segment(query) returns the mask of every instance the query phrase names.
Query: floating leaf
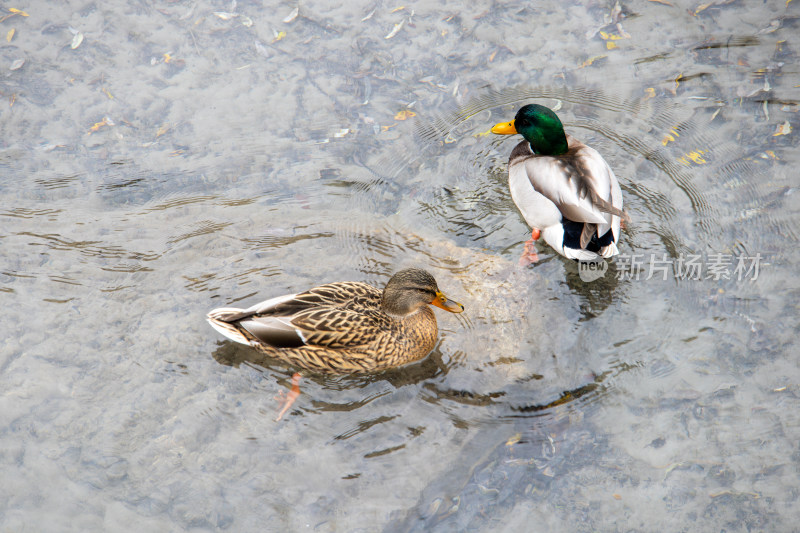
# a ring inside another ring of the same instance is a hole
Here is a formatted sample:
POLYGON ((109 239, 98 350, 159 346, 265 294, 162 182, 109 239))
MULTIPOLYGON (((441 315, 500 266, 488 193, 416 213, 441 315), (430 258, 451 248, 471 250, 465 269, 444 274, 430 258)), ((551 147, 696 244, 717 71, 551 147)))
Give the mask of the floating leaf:
POLYGON ((103 120, 94 124, 87 133, 87 135, 91 135, 91 133, 98 131, 101 127, 106 126, 112 126, 114 125, 113 121, 106 116, 103 120))
POLYGON ((403 110, 401 111, 395 115, 394 119, 396 120, 400 120, 402 121, 412 117, 416 116, 416 113, 410 110, 403 110))
POLYGON ((401 22, 396 24, 395 24, 393 29, 390 33, 385 36, 385 39, 390 39, 394 37, 400 30, 403 27, 405 20, 401 20, 401 22))
POLYGON ((669 131, 671 132, 667 134, 662 141, 662 145, 666 146, 669 142, 675 142, 677 137, 679 137, 679 133, 674 128, 669 131))
POLYGON ((296 6, 290 13, 287 17, 283 19, 284 24, 285 23, 289 23, 296 19, 299 13, 299 6, 296 6))
POLYGON ((78 32, 74 34, 71 44, 71 49, 75 49, 78 48, 83 41, 84 37, 82 33, 78 32))
POLYGON ((163 54, 164 62, 169 64, 172 59, 172 55, 171 57, 170 53, 165 53, 163 54))
POLYGON ((609 50, 617 48, 617 45, 614 41, 631 38, 629 37, 631 36, 622 30, 620 23, 616 25, 620 34, 611 34, 604 31, 598 31, 601 37, 606 43, 606 48, 609 50))
POLYGON ((679 87, 680 83, 684 78, 682 73, 680 73, 674 80, 675 84, 674 88, 670 91, 675 95, 677 95, 677 91, 679 87))
POLYGON ((281 40, 282 39, 286 36, 286 32, 285 31, 282 31, 278 32, 274 32, 275 37, 274 38, 270 43, 274 43, 281 40))
POLYGON ((705 3, 707 4, 701 4, 696 7, 694 11, 689 13, 695 16, 702 11, 706 9, 712 5, 714 5, 710 3, 705 3))
POLYGON ((584 68, 589 66, 593 64, 594 62, 607 57, 607 55, 597 55, 599 56, 594 56, 588 59, 582 63, 579 67, 580 68, 584 68))
POLYGON ((685 165, 689 166, 689 160, 699 165, 708 163, 702 156, 708 152, 704 150, 697 150, 689 152, 682 157, 677 160, 685 165))
POLYGON ((213 12, 214 15, 221 19, 225 21, 232 20, 230 19, 240 16, 236 13, 224 12, 213 12))
POLYGON ((625 35, 610 34, 603 31, 600 31, 599 33, 602 39, 605 40, 613 40, 611 41, 617 40, 626 39, 630 38, 630 35, 626 33, 625 35))
POLYGON ((9 8, 9 11, 15 14, 20 16, 27 17, 29 16, 29 14, 25 12, 15 8, 9 8))
POLYGON ((12 38, 13 38, 15 33, 15 29, 13 28, 7 32, 6 38, 7 42, 11 42, 12 38))
POLYGON ((773 136, 787 135, 791 133, 793 129, 789 121, 785 121, 784 123, 778 126, 776 131, 773 136))
POLYGON ((9 68, 12 71, 20 69, 24 64, 25 63, 25 59, 18 59, 13 62, 9 68))
POLYGON ((691 15, 695 16, 699 13, 710 7, 728 5, 736 0, 716 0, 714 1, 698 5, 694 11, 688 11, 691 15))

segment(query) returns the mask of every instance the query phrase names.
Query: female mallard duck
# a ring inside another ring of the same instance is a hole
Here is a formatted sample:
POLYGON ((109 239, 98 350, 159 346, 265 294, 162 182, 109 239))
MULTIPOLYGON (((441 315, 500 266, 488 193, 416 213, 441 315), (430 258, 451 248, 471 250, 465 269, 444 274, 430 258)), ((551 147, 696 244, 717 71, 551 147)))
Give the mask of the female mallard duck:
POLYGON ((406 364, 423 358, 433 349, 437 336, 436 317, 428 305, 433 305, 454 313, 463 312, 463 306, 447 298, 439 289, 432 275, 421 269, 411 268, 397 272, 388 282, 383 291, 361 282, 336 282, 313 288, 305 292, 272 298, 246 309, 218 308, 208 314, 208 321, 216 330, 233 341, 248 345, 294 366, 320 373, 352 373, 382 370, 406 364))
POLYGON ((541 234, 549 245, 561 255, 580 261, 599 261, 600 257, 609 258, 619 253, 616 245, 620 232, 620 220, 628 217, 623 211, 622 193, 612 170, 597 151, 565 133, 561 122, 553 111, 541 105, 531 104, 520 108, 512 122, 496 124, 491 131, 496 134, 521 134, 524 139, 512 151, 508 164, 509 182, 512 198, 528 224, 532 227, 532 239, 537 240, 541 234))

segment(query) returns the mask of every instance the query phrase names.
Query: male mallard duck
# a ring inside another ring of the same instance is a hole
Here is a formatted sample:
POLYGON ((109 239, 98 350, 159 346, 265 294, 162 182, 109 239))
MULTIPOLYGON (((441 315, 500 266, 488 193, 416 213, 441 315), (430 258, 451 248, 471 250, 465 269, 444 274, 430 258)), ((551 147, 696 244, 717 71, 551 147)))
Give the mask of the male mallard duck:
POLYGON ((439 289, 433 276, 422 269, 412 268, 397 272, 388 282, 383 291, 361 282, 336 282, 313 288, 305 292, 272 298, 246 309, 220 308, 211 311, 207 317, 209 323, 222 334, 232 340, 255 348, 294 366, 320 373, 351 373, 377 371, 403 365, 423 358, 433 349, 437 336, 437 322, 429 304, 454 313, 463 312, 463 306, 447 298, 439 289))
POLYGON ((524 139, 512 151, 508 164, 509 182, 512 198, 528 224, 532 227, 532 239, 537 240, 541 234, 549 245, 561 255, 580 261, 597 261, 600 257, 609 258, 619 253, 616 244, 619 238, 621 218, 628 218, 622 210, 623 202, 621 190, 612 170, 597 151, 565 133, 561 122, 553 111, 541 105, 531 104, 520 108, 512 122, 496 124, 491 131, 496 134, 521 134, 524 139))

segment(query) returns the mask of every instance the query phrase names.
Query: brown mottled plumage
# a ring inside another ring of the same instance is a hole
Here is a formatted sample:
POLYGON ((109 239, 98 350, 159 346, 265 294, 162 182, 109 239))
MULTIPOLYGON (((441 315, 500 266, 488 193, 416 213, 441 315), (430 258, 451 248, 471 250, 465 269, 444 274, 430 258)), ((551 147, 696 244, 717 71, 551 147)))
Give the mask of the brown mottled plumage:
POLYGON ((232 340, 255 347, 262 352, 298 367, 315 372, 340 374, 375 371, 403 365, 424 358, 435 345, 438 330, 435 316, 429 305, 435 305, 451 312, 463 312, 463 306, 449 299, 440 292, 434 278, 422 269, 406 269, 394 274, 383 291, 361 282, 340 282, 323 285, 302 293, 278 297, 260 303, 248 309, 224 308, 215 309, 208 314, 208 322, 221 333, 232 340))

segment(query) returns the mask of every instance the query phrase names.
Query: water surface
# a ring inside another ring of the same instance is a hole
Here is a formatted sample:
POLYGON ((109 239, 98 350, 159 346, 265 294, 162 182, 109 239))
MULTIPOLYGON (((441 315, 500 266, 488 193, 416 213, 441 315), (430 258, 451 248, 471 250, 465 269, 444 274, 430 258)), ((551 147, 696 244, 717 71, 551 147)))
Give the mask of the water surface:
POLYGON ((204 2, 141 3, 77 1, 6 6, 0 53, 0 296, 2 303, 0 363, 0 530, 160 530, 469 531, 531 530, 791 530, 800 518, 798 510, 798 287, 797 70, 797 5, 780 1, 756 4, 635 1, 629 4, 537 3, 299 4, 204 2), (439 314, 440 342, 427 360, 371 377, 304 378, 301 397, 283 421, 275 423, 277 393, 288 388, 293 370, 221 339, 203 320, 213 306, 250 303, 331 280, 362 280, 381 286, 396 270, 413 265, 432 271, 444 291, 467 307, 464 315, 439 314), (530 232, 512 202, 506 185, 506 160, 517 139, 492 136, 487 130, 528 101, 556 107, 569 132, 598 149, 616 170, 631 218, 616 258, 603 278, 585 283, 575 265, 539 244, 540 262, 524 268, 517 263, 530 232), (686 275, 684 262, 693 257, 703 268, 699 276, 686 275), (734 270, 758 258, 759 270, 734 270))

